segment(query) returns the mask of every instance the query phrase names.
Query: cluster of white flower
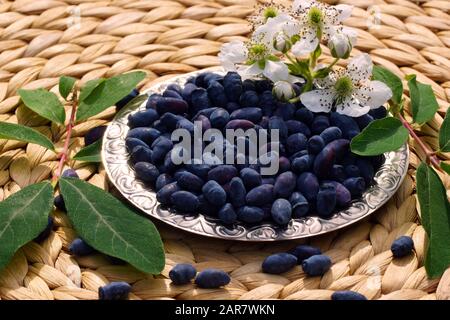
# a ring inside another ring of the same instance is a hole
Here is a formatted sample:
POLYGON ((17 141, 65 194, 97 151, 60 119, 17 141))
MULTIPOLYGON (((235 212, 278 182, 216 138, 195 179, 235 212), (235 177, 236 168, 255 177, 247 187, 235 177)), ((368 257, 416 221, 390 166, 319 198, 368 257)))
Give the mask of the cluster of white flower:
POLYGON ((352 6, 346 5, 331 6, 312 0, 295 0, 290 11, 270 4, 250 19, 254 25, 254 31, 250 40, 245 42, 236 40, 223 45, 218 57, 226 71, 236 71, 245 79, 259 77, 265 77, 274 82, 274 94, 283 99, 300 101, 309 109, 315 112, 328 112, 334 109, 340 113, 355 117, 365 114, 372 108, 378 107, 391 98, 392 92, 383 82, 371 81, 372 69, 372 61, 366 53, 351 59, 346 69, 332 69, 338 60, 348 58, 356 41, 357 35, 355 30, 343 26, 342 22, 351 15, 352 6), (321 53, 320 43, 327 44, 335 61, 328 66, 317 65, 317 60, 321 53), (304 83, 302 93, 299 97, 295 97, 295 93, 292 87, 292 83, 304 83))

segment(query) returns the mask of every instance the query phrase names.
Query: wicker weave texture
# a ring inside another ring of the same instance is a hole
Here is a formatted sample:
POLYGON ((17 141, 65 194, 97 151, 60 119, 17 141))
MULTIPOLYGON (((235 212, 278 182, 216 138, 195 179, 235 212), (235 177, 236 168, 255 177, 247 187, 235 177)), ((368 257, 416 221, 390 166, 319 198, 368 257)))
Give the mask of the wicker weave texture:
MULTIPOLYGON (((127 281, 134 287, 130 299, 329 299, 332 291, 349 289, 357 291, 372 299, 450 299, 450 268, 441 279, 428 280, 423 266, 426 235, 420 221, 414 187, 413 173, 424 156, 411 141, 411 162, 409 174, 400 189, 384 208, 370 218, 349 228, 309 240, 332 258, 334 265, 323 277, 307 277, 299 267, 282 275, 269 275, 261 272, 261 262, 268 254, 288 249, 302 241, 261 244, 229 242, 201 238, 158 224, 164 241, 166 253, 166 267, 160 276, 145 275, 129 266, 114 265, 101 253, 76 259, 67 252, 68 246, 77 235, 65 214, 54 210, 55 226, 49 238, 41 243, 30 242, 18 252, 8 267, 0 273, 0 298, 5 299, 98 299, 97 288, 111 281, 127 281), (232 282, 223 289, 198 289, 193 285, 173 286, 167 278, 170 267, 181 262, 193 263, 199 270, 211 267, 223 269, 231 274, 232 282), (412 235, 416 250, 415 255, 394 260, 389 249, 392 241, 400 235, 412 235)), ((217 54, 222 43, 235 39, 243 39, 251 30, 244 17, 253 12, 255 0, 118 0, 114 1, 74 0, 28 0, 0 1, 0 121, 25 124, 47 135, 61 148, 65 133, 63 127, 51 125, 19 104, 18 89, 45 87, 57 93, 58 76, 65 75, 76 77, 83 83, 94 78, 111 76, 136 69, 147 71, 147 78, 142 88, 169 76, 218 65, 217 54)), ((450 100, 450 0, 348 0, 338 1, 328 0, 329 3, 347 3, 355 6, 352 16, 345 23, 360 30, 358 43, 353 53, 368 52, 376 63, 387 67, 400 76, 416 73, 419 81, 432 85, 440 106, 439 114, 420 130, 424 141, 436 148, 438 131, 450 100)), ((0 140, 0 201, 28 185, 48 178, 57 165, 57 156, 39 146, 12 141, 0 140)), ((111 108, 96 117, 76 126, 71 144, 71 153, 77 152, 83 145, 82 136, 91 128, 108 123, 116 109, 111 108)), ((104 189, 109 189, 103 168, 78 162, 68 164, 84 179, 104 189)), ((450 189, 450 178, 444 177, 445 188, 450 189)), ((450 155, 444 153, 443 160, 450 160, 450 155)))

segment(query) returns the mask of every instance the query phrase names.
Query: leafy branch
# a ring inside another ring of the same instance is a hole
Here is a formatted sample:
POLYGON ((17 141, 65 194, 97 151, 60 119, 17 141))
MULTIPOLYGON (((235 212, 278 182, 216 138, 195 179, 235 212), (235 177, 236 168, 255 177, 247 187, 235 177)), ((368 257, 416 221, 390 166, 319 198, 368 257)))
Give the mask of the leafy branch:
MULTIPOLYGON (((44 89, 30 90, 19 90, 20 97, 25 106, 42 117, 58 125, 65 126, 65 140, 62 150, 58 153, 59 163, 50 181, 46 181, 26 187, 0 203, 0 242, 5 243, 0 248, 0 270, 6 266, 16 251, 28 242, 34 239, 46 228, 49 214, 53 208, 53 193, 58 188, 66 206, 68 216, 77 232, 90 246, 104 253, 128 262, 144 272, 158 274, 164 266, 164 252, 159 234, 151 221, 134 213, 130 208, 103 190, 79 179, 64 177, 63 171, 69 160, 100 162, 100 153, 101 139, 82 149, 70 160, 69 152, 74 126, 116 104, 124 99, 128 100, 130 92, 146 77, 144 72, 132 72, 107 79, 98 79, 87 82, 84 86, 78 87, 75 78, 61 76, 58 87, 60 95, 70 107, 67 122, 63 103, 57 95, 44 89)), ((55 146, 49 138, 33 129, 19 124, 0 122, 0 138, 15 140, 37 144, 55 152, 55 146)))
POLYGON ((437 154, 450 151, 450 116, 448 110, 439 133, 439 149, 434 151, 425 143, 415 130, 427 122, 433 119, 438 109, 438 105, 431 86, 417 82, 415 75, 406 76, 410 94, 410 102, 412 118, 412 123, 406 120, 405 100, 402 98, 403 86, 401 79, 388 70, 380 67, 374 67, 373 79, 384 82, 391 88, 393 95, 389 102, 389 110, 393 116, 373 121, 370 125, 357 136, 352 139, 351 146, 353 152, 362 155, 375 155, 395 150, 408 141, 409 136, 416 141, 417 147, 421 149, 426 158, 417 169, 416 176, 417 193, 421 211, 421 220, 429 240, 425 263, 425 267, 430 278, 440 277, 450 264, 450 248, 448 244, 450 237, 450 207, 445 188, 439 176, 434 170, 450 174, 450 166, 440 160, 437 154))

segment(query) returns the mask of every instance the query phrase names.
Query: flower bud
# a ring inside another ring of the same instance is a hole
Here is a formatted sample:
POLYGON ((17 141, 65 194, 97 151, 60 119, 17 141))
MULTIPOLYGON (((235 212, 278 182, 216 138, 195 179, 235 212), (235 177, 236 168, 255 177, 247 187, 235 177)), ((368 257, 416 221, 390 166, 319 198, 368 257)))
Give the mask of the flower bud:
POLYGON ((283 101, 287 101, 295 97, 296 95, 294 88, 292 84, 286 81, 276 81, 274 85, 272 91, 275 97, 280 100, 283 101))
POLYGON ((292 45, 291 41, 288 39, 286 35, 280 32, 281 33, 276 34, 273 41, 273 47, 278 51, 285 53, 291 49, 292 45))
POLYGON ((333 35, 330 40, 328 44, 330 50, 333 57, 338 58, 347 59, 350 55, 350 53, 352 49, 352 45, 351 41, 348 36, 345 35, 340 33, 336 33, 338 34, 333 35))

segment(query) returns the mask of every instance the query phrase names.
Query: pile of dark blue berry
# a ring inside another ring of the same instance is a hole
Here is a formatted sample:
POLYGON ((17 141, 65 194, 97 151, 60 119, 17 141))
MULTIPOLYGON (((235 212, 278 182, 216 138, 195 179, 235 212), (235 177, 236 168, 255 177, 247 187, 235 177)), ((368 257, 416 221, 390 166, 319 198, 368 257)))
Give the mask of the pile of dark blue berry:
POLYGON ((126 144, 137 178, 156 190, 158 202, 182 213, 191 214, 199 213, 218 218, 227 226, 239 221, 249 224, 255 224, 271 220, 281 226, 287 225, 292 218, 300 218, 311 215, 317 215, 323 218, 330 218, 336 210, 348 207, 353 199, 359 198, 373 182, 374 174, 383 162, 383 157, 360 157, 352 154, 349 148, 350 140, 372 121, 387 114, 383 106, 359 118, 351 118, 335 112, 327 113, 313 113, 301 105, 277 101, 272 94, 272 83, 266 80, 242 80, 238 74, 230 72, 224 76, 206 72, 190 78, 183 88, 175 84, 169 85, 162 94, 154 94, 149 97, 145 110, 129 115, 130 130, 126 139, 126 144), (219 165, 195 164, 175 165, 171 159, 171 152, 176 152, 170 135, 175 129, 182 128, 193 131, 195 121, 201 121, 203 130, 214 128, 221 130, 225 138, 225 129, 275 129, 279 129, 280 145, 279 172, 272 176, 262 176, 258 162, 239 165, 219 165))

